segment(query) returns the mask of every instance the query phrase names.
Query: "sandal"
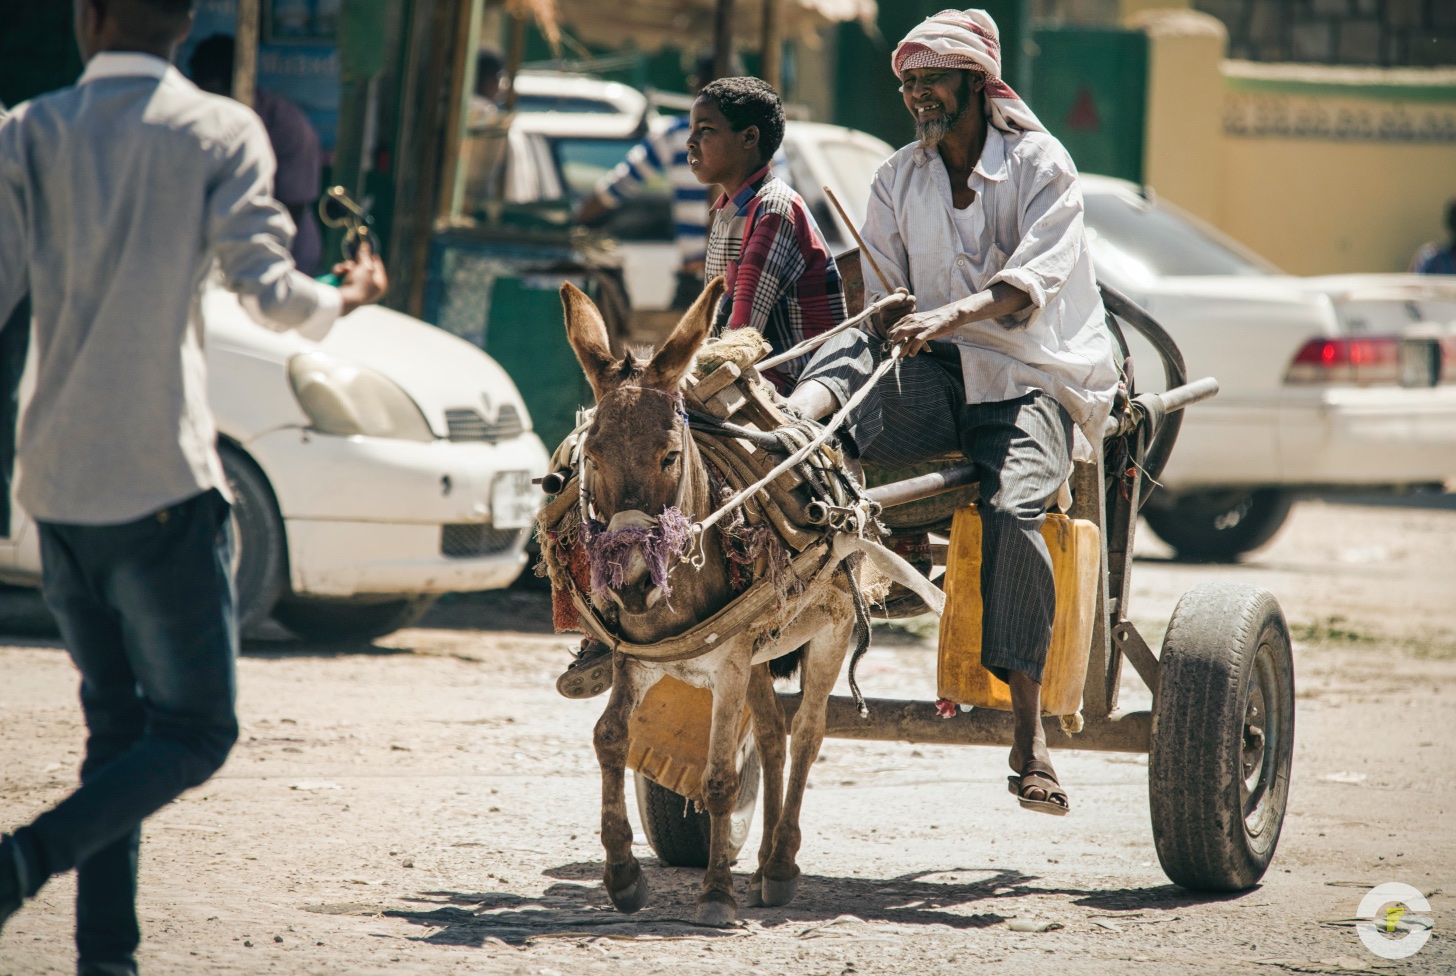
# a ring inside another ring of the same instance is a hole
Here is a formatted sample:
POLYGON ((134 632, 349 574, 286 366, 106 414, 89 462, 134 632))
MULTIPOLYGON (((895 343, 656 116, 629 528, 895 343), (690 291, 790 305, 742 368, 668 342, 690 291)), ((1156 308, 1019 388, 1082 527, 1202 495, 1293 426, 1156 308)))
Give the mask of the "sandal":
POLYGON ((1026 809, 1058 816, 1065 816, 1069 811, 1067 794, 1061 787, 1051 764, 1037 759, 1030 759, 1023 764, 1021 775, 1008 776, 1008 791, 1017 796, 1020 806, 1026 809), (1032 799, 1025 794, 1031 790, 1041 790, 1046 796, 1042 799, 1032 799))
POLYGON ((557 678, 556 687, 559 694, 569 699, 580 700, 592 698, 608 690, 613 684, 613 665, 611 648, 603 643, 585 638, 575 658, 565 671, 557 678))

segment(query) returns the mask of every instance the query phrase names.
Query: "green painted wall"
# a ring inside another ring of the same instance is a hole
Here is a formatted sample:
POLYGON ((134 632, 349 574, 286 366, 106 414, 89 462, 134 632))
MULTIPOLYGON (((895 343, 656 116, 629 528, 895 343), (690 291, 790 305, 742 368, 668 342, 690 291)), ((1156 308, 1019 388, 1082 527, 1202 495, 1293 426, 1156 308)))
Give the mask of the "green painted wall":
POLYGON ((1080 171, 1101 174, 1142 182, 1148 64, 1148 37, 1140 31, 1087 28, 1045 28, 1034 32, 1036 55, 1031 64, 1031 84, 1023 95, 1048 130, 1063 142, 1080 171))

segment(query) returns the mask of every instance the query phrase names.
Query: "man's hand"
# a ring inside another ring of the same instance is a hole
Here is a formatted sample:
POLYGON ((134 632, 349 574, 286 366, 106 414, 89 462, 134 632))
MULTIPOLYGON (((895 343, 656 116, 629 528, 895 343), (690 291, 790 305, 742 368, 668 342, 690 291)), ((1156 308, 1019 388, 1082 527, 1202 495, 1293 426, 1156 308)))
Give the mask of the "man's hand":
POLYGON ((589 226, 599 221, 610 213, 611 209, 604 203, 599 194, 593 193, 585 198, 578 208, 574 216, 575 222, 585 226, 589 226))
POLYGON ((388 280, 385 266, 373 253, 369 245, 365 242, 360 248, 355 260, 337 264, 332 268, 333 273, 343 279, 339 287, 342 302, 341 315, 347 315, 360 306, 377 302, 388 290, 388 280))
POLYGON ((889 338, 891 328, 907 316, 913 314, 916 308, 916 298, 902 287, 884 297, 895 300, 881 309, 872 319, 872 328, 882 338, 889 338))
POLYGON ((943 338, 953 332, 960 320, 954 311, 954 306, 928 312, 908 315, 901 319, 890 331, 887 337, 891 343, 906 342, 905 357, 913 356, 924 350, 930 341, 943 338))

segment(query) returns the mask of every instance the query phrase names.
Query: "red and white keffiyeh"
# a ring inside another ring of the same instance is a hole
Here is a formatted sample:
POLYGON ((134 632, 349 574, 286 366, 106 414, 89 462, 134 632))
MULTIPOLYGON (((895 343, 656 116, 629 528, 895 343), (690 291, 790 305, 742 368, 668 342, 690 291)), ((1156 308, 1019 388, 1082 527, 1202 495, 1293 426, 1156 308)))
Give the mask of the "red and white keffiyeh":
POLYGON ((957 10, 951 9, 939 12, 913 28, 897 46, 892 56, 892 68, 899 79, 910 69, 933 67, 979 70, 986 75, 985 93, 991 121, 997 128, 1010 132, 1020 130, 1046 131, 1034 113, 1001 78, 1001 59, 998 27, 987 12, 979 9, 957 10))

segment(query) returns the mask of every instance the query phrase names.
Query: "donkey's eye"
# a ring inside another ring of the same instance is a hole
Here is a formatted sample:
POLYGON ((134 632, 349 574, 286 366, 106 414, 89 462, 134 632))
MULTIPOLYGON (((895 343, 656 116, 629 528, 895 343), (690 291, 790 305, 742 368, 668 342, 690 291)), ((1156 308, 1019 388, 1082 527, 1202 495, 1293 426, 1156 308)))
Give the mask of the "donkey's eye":
POLYGON ((667 470, 676 464, 680 457, 680 451, 669 451, 663 458, 661 463, 664 470, 667 470))

